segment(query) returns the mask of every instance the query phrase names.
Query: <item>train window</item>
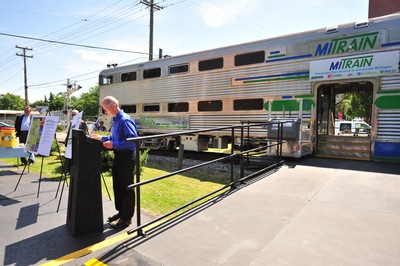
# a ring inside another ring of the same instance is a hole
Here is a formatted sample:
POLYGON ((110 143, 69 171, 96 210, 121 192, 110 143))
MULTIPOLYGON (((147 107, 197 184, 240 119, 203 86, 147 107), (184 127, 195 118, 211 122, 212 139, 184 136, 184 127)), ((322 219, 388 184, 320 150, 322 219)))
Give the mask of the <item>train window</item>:
POLYGON ((136 113, 136 105, 121 105, 121 109, 123 109, 125 113, 136 113))
POLYGON ((236 55, 235 58, 235 66, 240 66, 254 64, 259 63, 263 63, 265 59, 265 52, 263 51, 255 51, 257 52, 253 52, 242 54, 236 55))
POLYGON ((143 108, 143 112, 159 112, 160 110, 160 105, 158 104, 155 104, 151 105, 144 105, 143 108))
POLYGON ((181 65, 170 66, 169 69, 169 74, 175 74, 188 72, 189 68, 189 65, 187 64, 183 64, 181 65))
POLYGON ((146 79, 160 77, 161 75, 161 68, 153 68, 155 69, 151 69, 143 70, 143 78, 146 79))
POLYGON ((168 103, 168 112, 188 112, 189 108, 189 103, 187 102, 180 102, 178 103, 168 103))
POLYGON ((108 85, 113 83, 113 76, 100 76, 100 80, 99 81, 101 85, 108 85))
POLYGON ((198 65, 199 71, 205 71, 210 70, 223 68, 223 58, 216 58, 207 60, 201 61, 199 61, 198 65))
POLYGON ((135 80, 137 79, 137 75, 136 72, 130 72, 128 73, 123 73, 121 76, 121 81, 124 82, 135 80))
POLYGON ((216 100, 214 101, 199 101, 198 104, 198 111, 222 111, 222 101, 220 100, 216 100))
POLYGON ((246 99, 234 100, 233 105, 233 107, 235 111, 246 110, 262 110, 263 108, 264 102, 262 98, 258 98, 256 99, 246 99))

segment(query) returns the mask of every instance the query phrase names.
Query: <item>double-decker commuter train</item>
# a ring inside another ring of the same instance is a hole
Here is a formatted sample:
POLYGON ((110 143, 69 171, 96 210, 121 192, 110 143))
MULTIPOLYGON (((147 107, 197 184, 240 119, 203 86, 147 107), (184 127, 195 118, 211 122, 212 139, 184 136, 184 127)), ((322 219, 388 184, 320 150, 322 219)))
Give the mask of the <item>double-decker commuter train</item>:
MULTIPOLYGON (((271 120, 291 119, 300 125, 284 129, 300 131, 288 138, 289 151, 288 156, 298 157, 311 153, 320 156, 367 160, 400 161, 400 85, 399 62, 400 38, 400 14, 395 14, 347 24, 204 51, 108 69, 100 71, 99 82, 100 101, 109 94, 119 99, 122 109, 135 119, 140 135, 158 134, 210 128, 240 124, 247 121, 262 122, 271 120), (340 118, 337 109, 340 98, 347 94, 368 96, 369 102, 363 104, 368 111, 366 122, 371 126, 370 133, 365 136, 335 136, 335 121, 340 118)), ((217 132, 210 135, 205 134, 176 138, 170 137, 151 144, 153 148, 173 149, 184 142, 184 149, 202 151, 210 145, 224 147, 230 140, 230 132, 217 132)), ((261 137, 269 138, 268 131, 261 129, 255 133, 254 139, 261 137)), ((102 118, 108 124, 110 120, 105 114, 102 118)))

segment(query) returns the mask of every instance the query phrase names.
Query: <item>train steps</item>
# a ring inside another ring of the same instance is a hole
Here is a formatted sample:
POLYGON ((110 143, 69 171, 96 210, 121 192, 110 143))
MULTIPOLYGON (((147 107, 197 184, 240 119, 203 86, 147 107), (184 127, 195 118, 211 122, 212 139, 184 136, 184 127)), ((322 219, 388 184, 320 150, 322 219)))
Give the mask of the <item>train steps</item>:
POLYGON ((371 147, 370 138, 366 137, 342 136, 319 135, 318 146, 316 157, 331 158, 338 158, 343 159, 354 160, 371 161, 371 147))

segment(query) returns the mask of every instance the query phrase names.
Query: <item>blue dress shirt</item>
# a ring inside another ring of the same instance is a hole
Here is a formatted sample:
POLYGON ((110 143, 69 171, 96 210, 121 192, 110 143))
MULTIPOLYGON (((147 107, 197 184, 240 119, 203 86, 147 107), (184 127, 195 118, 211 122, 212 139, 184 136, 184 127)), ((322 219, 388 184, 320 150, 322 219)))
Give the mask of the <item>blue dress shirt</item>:
POLYGON ((119 110, 121 111, 113 118, 114 124, 111 130, 111 136, 103 136, 101 141, 105 142, 111 140, 113 144, 113 149, 118 151, 127 150, 135 150, 137 144, 133 141, 126 141, 127 138, 132 138, 137 137, 137 132, 136 125, 133 119, 127 114, 123 110, 119 110))

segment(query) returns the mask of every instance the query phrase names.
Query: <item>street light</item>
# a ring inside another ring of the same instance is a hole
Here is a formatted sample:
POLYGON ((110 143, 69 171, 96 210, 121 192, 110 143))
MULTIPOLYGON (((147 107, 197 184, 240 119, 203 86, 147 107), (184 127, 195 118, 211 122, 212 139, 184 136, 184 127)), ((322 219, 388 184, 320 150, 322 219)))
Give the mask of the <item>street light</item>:
POLYGON ((111 68, 112 66, 114 68, 119 64, 115 63, 109 63, 108 65, 107 63, 107 68, 111 68))

